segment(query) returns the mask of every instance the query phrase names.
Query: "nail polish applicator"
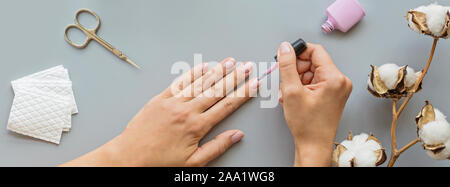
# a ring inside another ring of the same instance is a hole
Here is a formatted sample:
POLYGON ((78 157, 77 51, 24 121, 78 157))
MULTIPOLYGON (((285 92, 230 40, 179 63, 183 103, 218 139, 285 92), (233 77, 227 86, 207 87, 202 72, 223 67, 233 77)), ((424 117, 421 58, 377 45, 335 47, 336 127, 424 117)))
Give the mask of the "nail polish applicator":
MULTIPOLYGON (((307 43, 302 39, 298 39, 298 40, 291 44, 293 46, 296 56, 300 56, 307 48, 307 43)), ((276 55, 275 57, 274 57, 277 63, 273 65, 262 75, 257 79, 260 80, 264 78, 270 74, 271 73, 278 68, 278 59, 276 55)))

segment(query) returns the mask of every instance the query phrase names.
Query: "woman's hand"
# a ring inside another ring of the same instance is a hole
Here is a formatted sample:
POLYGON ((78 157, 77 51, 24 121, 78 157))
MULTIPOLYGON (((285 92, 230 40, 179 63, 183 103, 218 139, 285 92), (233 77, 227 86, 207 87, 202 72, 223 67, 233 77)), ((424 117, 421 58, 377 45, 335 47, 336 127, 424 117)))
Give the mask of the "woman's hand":
POLYGON ((208 132, 218 123, 229 115, 243 104, 252 96, 256 94, 260 83, 255 79, 246 83, 242 86, 235 90, 238 85, 246 80, 253 68, 252 63, 245 63, 236 68, 236 61, 229 57, 208 72, 208 64, 202 64, 195 67, 189 72, 182 76, 161 94, 153 98, 130 122, 124 132, 110 142, 88 154, 66 164, 65 166, 204 166, 209 162, 221 155, 235 143, 241 140, 245 134, 238 130, 229 130, 219 135, 213 140, 199 147, 199 143, 208 132))
POLYGON ((279 66, 281 77, 281 93, 280 101, 283 106, 286 121, 294 137, 296 150, 295 159, 295 166, 330 166, 334 141, 338 125, 346 103, 352 91, 352 84, 350 80, 339 71, 326 51, 322 46, 312 44, 308 44, 307 50, 301 55, 297 57, 292 47, 289 43, 285 42, 281 44, 278 53, 279 66))

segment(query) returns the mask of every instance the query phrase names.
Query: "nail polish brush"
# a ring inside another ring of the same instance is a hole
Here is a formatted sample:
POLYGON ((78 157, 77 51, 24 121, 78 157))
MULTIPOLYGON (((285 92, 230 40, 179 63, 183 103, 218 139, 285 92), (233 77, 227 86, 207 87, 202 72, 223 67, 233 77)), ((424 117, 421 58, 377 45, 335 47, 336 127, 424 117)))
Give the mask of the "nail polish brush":
MULTIPOLYGON (((307 48, 307 44, 303 39, 299 39, 293 43, 292 44, 293 47, 295 52, 296 56, 300 56, 307 48)), ((273 65, 262 75, 257 79, 260 80, 264 78, 270 74, 271 73, 278 68, 278 59, 276 55, 275 57, 274 57, 277 63, 273 65)))

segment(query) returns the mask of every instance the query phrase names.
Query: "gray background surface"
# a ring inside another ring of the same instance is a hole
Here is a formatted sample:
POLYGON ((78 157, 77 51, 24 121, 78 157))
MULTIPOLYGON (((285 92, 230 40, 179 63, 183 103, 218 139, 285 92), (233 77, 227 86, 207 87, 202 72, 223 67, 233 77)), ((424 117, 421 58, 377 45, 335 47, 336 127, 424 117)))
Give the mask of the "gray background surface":
MULTIPOLYGON (((0 166, 55 166, 75 158, 94 149, 119 134, 137 111, 152 97, 168 86, 176 76, 170 74, 171 65, 178 60, 193 63, 193 53, 203 53, 205 61, 218 61, 230 56, 242 61, 271 61, 280 42, 291 41, 301 37, 310 42, 323 44, 331 54, 336 64, 354 82, 354 90, 341 121, 336 141, 342 141, 350 129, 356 133, 373 132, 389 148, 389 131, 391 120, 391 102, 374 98, 365 89, 370 64, 380 65, 388 62, 400 64, 407 64, 416 69, 421 69, 427 59, 432 42, 431 38, 416 34, 408 28, 404 16, 409 9, 435 1, 421 0, 360 0, 367 11, 367 16, 347 34, 336 32, 327 36, 321 33, 320 26, 326 20, 325 9, 334 1, 330 0, 176 0, 43 0, 39 1, 25 0, 1 0, 0 13, 0 64, 0 166), (63 135, 61 145, 58 146, 29 138, 7 131, 6 127, 13 96, 10 81, 61 64, 69 69, 80 113, 73 117, 73 130, 63 135), (68 24, 72 24, 75 12, 81 8, 89 8, 98 13, 102 20, 102 25, 98 34, 103 38, 122 50, 133 60, 143 67, 144 71, 138 71, 118 59, 94 41, 84 50, 77 50, 64 42, 63 31, 68 24)), ((242 129, 247 136, 216 161, 212 162, 210 166, 292 166, 294 150, 291 135, 284 121, 281 108, 261 109, 259 105, 263 97, 252 100, 215 128, 205 139, 210 139, 226 129, 242 129)), ((415 96, 400 119, 398 134, 400 146, 416 137, 414 117, 422 106, 425 99, 429 99, 446 114, 450 114, 449 97, 450 41, 440 41, 430 73, 425 79, 424 90, 415 96)), ((419 144, 405 153, 398 161, 398 166, 450 166, 450 161, 435 161, 428 157, 419 144)), ((450 1, 438 0, 442 4, 450 5, 450 1)))

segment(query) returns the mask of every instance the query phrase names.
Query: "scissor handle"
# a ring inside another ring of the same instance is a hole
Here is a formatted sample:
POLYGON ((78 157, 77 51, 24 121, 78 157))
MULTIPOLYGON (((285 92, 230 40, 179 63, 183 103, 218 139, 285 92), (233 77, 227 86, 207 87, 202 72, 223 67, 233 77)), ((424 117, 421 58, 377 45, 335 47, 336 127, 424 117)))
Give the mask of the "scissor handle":
POLYGON ((70 45, 79 49, 83 49, 87 47, 87 46, 92 39, 92 37, 91 37, 85 32, 83 30, 79 25, 70 25, 68 26, 67 26, 64 32, 65 39, 70 45), (85 33, 87 38, 86 37, 86 41, 82 44, 80 44, 80 45, 73 42, 69 39, 68 34, 67 34, 70 29, 78 29, 85 33))
POLYGON ((100 27, 101 23, 99 16, 94 12, 90 10, 86 9, 81 9, 76 13, 75 17, 75 21, 76 25, 70 25, 64 30, 65 39, 68 43, 74 47, 81 49, 86 48, 89 43, 93 38, 94 40, 94 34, 95 36, 97 32, 100 27), (86 13, 90 14, 95 17, 98 23, 96 27, 93 29, 89 29, 85 27, 80 23, 78 18, 81 13, 86 13), (87 37, 86 41, 83 44, 79 45, 71 41, 68 36, 68 31, 71 29, 78 29, 82 31, 87 37))
POLYGON ((99 16, 94 12, 88 9, 81 9, 77 11, 75 18, 75 23, 81 27, 85 28, 86 30, 93 31, 95 33, 97 32, 100 27, 101 23, 99 16), (83 26, 79 21, 79 15, 82 13, 86 13, 90 14, 96 18, 97 22, 97 26, 93 29, 88 29, 83 26))

